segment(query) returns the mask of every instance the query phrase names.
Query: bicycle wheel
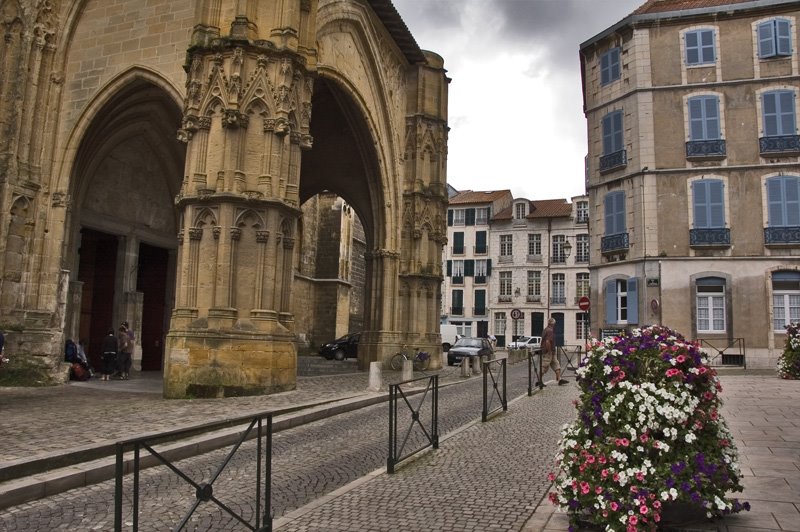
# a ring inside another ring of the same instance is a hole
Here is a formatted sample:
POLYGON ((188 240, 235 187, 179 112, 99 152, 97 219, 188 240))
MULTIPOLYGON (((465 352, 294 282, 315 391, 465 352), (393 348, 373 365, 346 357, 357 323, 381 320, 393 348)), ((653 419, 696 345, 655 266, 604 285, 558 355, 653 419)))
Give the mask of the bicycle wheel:
POLYGON ((403 361, 406 359, 402 353, 397 353, 390 359, 390 365, 393 371, 397 371, 401 370, 403 366, 403 361))
POLYGON ((418 352, 414 360, 414 366, 416 370, 424 371, 427 370, 430 362, 430 355, 426 352, 418 352))

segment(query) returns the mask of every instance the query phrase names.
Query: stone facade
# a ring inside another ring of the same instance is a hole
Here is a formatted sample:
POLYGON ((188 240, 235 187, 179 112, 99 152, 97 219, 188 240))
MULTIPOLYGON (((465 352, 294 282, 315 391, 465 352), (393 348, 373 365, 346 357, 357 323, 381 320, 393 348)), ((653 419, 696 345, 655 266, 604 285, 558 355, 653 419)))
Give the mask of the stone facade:
POLYGON ((800 207, 794 198, 800 185, 797 96, 800 89, 798 62, 798 4, 794 2, 730 2, 710 7, 705 2, 648 1, 629 17, 581 45, 585 105, 589 143, 589 194, 591 218, 591 278, 594 331, 661 323, 718 348, 745 342, 748 366, 773 367, 785 338, 783 324, 800 319, 800 207))
MULTIPOLYGON (((3 232, 0 239, 0 325, 8 331, 7 351, 57 368, 65 336, 87 338, 91 357, 99 360, 98 345, 106 330, 126 319, 137 333, 136 365, 164 371, 166 397, 221 396, 280 391, 294 388, 296 364, 298 311, 307 312, 294 293, 302 203, 328 190, 344 198, 363 220, 365 253, 361 368, 385 359, 405 342, 436 349, 438 301, 446 203, 447 81, 441 57, 418 48, 390 1, 290 0, 286 2, 157 0, 96 1, 42 0, 4 0, 0 2, 3 65, 0 83, 0 195, 3 232)), ((350 324, 350 302, 336 316, 337 329, 350 324)))

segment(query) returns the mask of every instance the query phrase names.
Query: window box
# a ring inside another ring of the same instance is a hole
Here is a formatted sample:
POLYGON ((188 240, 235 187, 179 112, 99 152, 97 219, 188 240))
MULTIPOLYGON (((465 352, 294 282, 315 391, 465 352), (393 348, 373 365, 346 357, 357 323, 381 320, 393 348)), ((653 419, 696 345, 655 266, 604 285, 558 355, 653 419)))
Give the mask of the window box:
POLYGON ((512 296, 506 296, 500 295, 502 296, 498 296, 498 302, 501 303, 510 303, 512 300, 512 296))
POLYGON ((606 172, 627 166, 627 154, 625 149, 623 149, 600 157, 600 172, 606 172))
POLYGON ((715 246, 726 247, 730 246, 730 228, 703 228, 701 229, 690 229, 690 246, 714 247, 715 246))
POLYGON ((526 296, 526 302, 541 302, 541 296, 539 295, 530 295, 526 296))

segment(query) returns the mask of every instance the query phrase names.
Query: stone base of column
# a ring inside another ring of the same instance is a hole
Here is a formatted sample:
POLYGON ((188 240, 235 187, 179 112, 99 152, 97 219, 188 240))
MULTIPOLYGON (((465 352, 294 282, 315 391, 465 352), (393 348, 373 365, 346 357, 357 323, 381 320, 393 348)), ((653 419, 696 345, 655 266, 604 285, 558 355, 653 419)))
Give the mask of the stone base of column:
POLYGON ((297 359, 293 335, 249 331, 197 329, 179 330, 168 333, 164 366, 164 398, 218 398, 253 395, 264 395, 296 389, 297 359))

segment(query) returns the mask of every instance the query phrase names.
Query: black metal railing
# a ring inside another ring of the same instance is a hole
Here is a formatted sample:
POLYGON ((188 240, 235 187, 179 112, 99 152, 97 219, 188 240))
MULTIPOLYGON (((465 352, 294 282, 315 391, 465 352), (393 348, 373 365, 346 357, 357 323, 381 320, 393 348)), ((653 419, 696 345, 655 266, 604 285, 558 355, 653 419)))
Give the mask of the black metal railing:
POLYGON ((800 243, 800 227, 794 226, 789 226, 785 227, 770 227, 764 228, 764 237, 766 245, 783 244, 795 244, 800 243))
POLYGON ((245 416, 122 441, 116 443, 115 487, 114 528, 115 532, 121 532, 123 528, 123 502, 124 498, 123 481, 125 469, 125 453, 133 450, 132 472, 133 476, 132 511, 132 531, 137 532, 139 528, 140 470, 145 466, 162 464, 195 489, 195 499, 174 530, 178 531, 183 530, 196 510, 204 503, 211 502, 242 524, 246 529, 261 532, 272 531, 271 490, 272 424, 274 411, 260 414, 245 416), (197 481, 177 467, 165 452, 159 452, 154 447, 160 444, 195 436, 200 433, 232 427, 247 424, 248 425, 209 480, 197 481), (214 483, 239 449, 242 443, 252 437, 257 437, 257 464, 255 494, 255 523, 250 522, 225 504, 214 495, 214 483), (142 450, 148 451, 149 455, 146 465, 140 455, 142 450))
POLYGON ((726 246, 730 245, 730 228, 696 228, 694 229, 690 229, 690 246, 726 246))
POLYGON ((540 377, 542 366, 542 354, 541 349, 537 349, 536 352, 528 350, 528 396, 532 396, 534 387, 538 386, 541 390, 544 386, 540 377), (535 375, 536 380, 533 379, 535 375))
POLYGON ((604 172, 623 167, 627 165, 627 154, 625 148, 607 155, 600 156, 600 171, 604 172))
POLYGON ((746 355, 745 342, 744 338, 733 338, 731 339, 703 339, 697 340, 702 348, 706 349, 709 353, 709 365, 713 367, 741 367, 746 370, 746 355))
POLYGON ((629 234, 626 232, 602 237, 601 240, 601 252, 609 252, 621 250, 629 250, 629 234))
POLYGON ((507 411, 508 407, 507 392, 507 357, 502 359, 486 360, 482 361, 483 385, 483 397, 482 422, 486 422, 490 416, 500 411, 507 411), (499 405, 494 405, 495 398, 499 401, 499 405), (489 385, 491 382, 491 391, 489 385))
POLYGON ((762 154, 795 153, 800 152, 800 136, 796 135, 784 135, 780 136, 773 136, 761 137, 759 140, 759 147, 761 155, 762 154))
POLYGON ((563 345, 561 346, 557 346, 557 354, 562 370, 562 378, 570 371, 574 376, 579 365, 584 352, 584 345, 563 345))
POLYGON ((438 424, 438 374, 432 376, 409 380, 394 384, 389 386, 389 455, 387 461, 387 473, 393 474, 398 463, 429 447, 437 449, 439 445, 438 424), (409 424, 401 442, 398 428, 401 399, 408 409, 409 418, 409 424), (416 398, 413 405, 403 387, 410 387, 415 383, 424 380, 428 381, 423 393, 416 398), (423 445, 410 450, 404 454, 407 445, 415 427, 419 428, 424 436, 425 441, 423 445), (431 417, 430 432, 425 427, 421 421, 421 411, 430 395, 430 413, 431 417))
POLYGON ((725 140, 719 139, 715 139, 711 140, 690 141, 686 142, 686 157, 690 159, 695 158, 701 159, 706 158, 721 158, 726 156, 726 145, 725 140))

